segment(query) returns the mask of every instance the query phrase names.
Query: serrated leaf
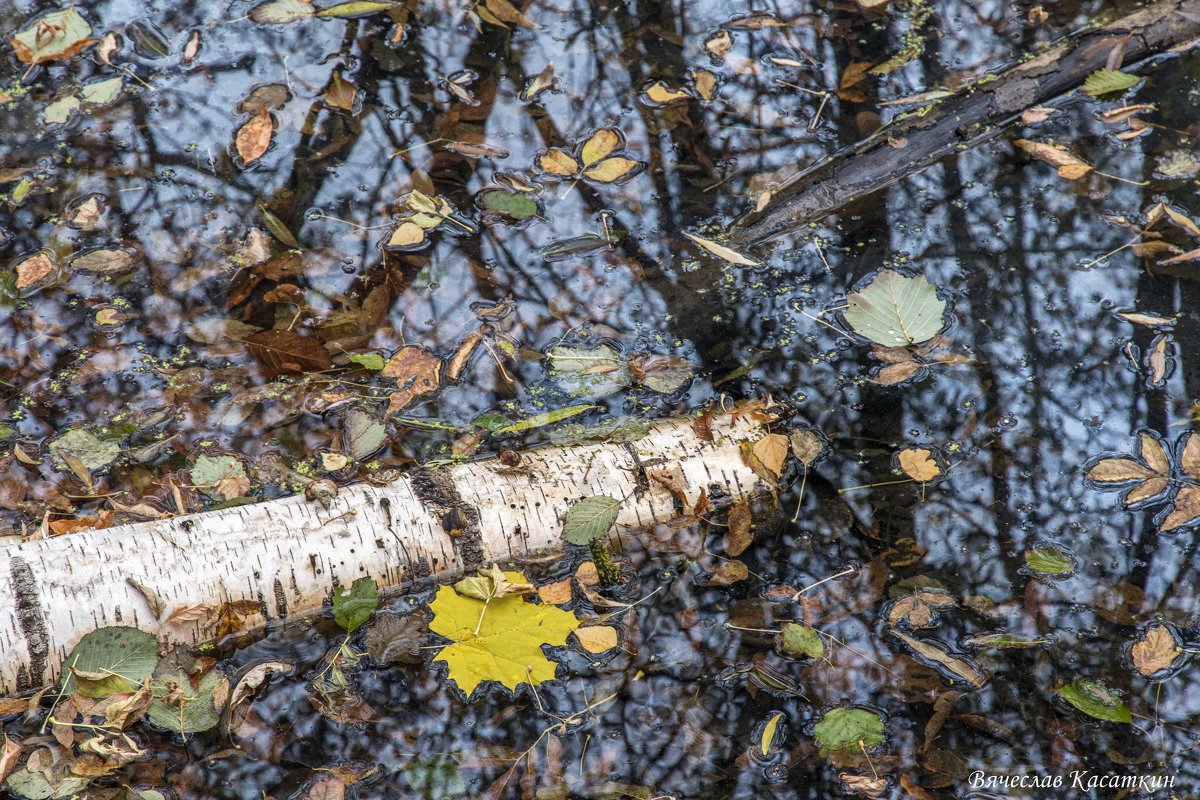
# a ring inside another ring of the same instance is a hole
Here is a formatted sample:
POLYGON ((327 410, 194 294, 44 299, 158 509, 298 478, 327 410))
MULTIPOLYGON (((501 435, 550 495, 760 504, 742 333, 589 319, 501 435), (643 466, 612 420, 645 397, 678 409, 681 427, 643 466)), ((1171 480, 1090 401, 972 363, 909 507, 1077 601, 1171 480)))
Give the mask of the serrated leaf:
POLYGON ((101 698, 119 693, 136 691, 158 664, 157 641, 153 635, 128 626, 113 626, 98 629, 85 635, 73 649, 64 662, 62 683, 63 691, 68 694, 78 691, 86 697, 101 698))
POLYGON ((878 344, 894 347, 915 345, 927 341, 940 333, 944 326, 943 319, 947 302, 938 297, 936 288, 923 276, 911 277, 892 270, 884 270, 861 290, 850 295, 845 316, 847 323, 860 335, 878 344))
POLYGON ((379 604, 378 590, 374 580, 369 577, 363 577, 354 581, 349 590, 342 586, 337 587, 333 594, 333 613, 335 622, 348 632, 352 633, 368 620, 379 604))
POLYGON ((683 235, 690 239, 704 249, 720 258, 732 264, 755 267, 762 266, 762 263, 716 242, 684 231, 683 235))
POLYGON ((156 698, 150 705, 146 715, 149 722, 162 729, 183 735, 203 732, 216 726, 220 720, 220 712, 215 703, 214 694, 224 677, 220 671, 213 669, 204 675, 197 686, 193 687, 188 677, 182 673, 168 674, 156 678, 151 686, 156 698))
MULTIPOLYGON (((554 678, 557 665, 546 658, 542 646, 565 646, 569 634, 580 624, 573 614, 553 606, 529 603, 521 596, 502 597, 487 603, 460 595, 451 586, 442 586, 430 606, 433 615, 430 630, 453 641, 433 658, 448 665, 448 675, 469 698, 480 683, 487 680, 496 681, 513 691, 522 683, 537 684, 554 678)), ((527 583, 525 576, 518 572, 504 572, 505 578, 514 583, 527 583)))
POLYGON ((1101 682, 1085 680, 1079 680, 1057 689, 1055 693, 1076 709, 1094 718, 1106 721, 1125 723, 1132 723, 1132 714, 1120 697, 1101 682))
POLYGON ((1058 548, 1049 546, 1041 546, 1028 549, 1025 554, 1025 560, 1028 567, 1040 573, 1051 575, 1064 575, 1073 573, 1075 568, 1074 562, 1066 552, 1058 548))
POLYGON ((842 707, 829 710, 813 728, 813 734, 819 745, 822 756, 849 751, 860 752, 860 746, 868 748, 885 743, 884 720, 877 714, 866 709, 842 707))
POLYGON ((824 642, 819 633, 815 629, 794 623, 784 623, 781 639, 783 648, 788 651, 805 655, 811 658, 821 658, 824 653, 824 642))
POLYGON ((1141 79, 1136 76, 1113 69, 1103 68, 1089 74, 1084 83, 1082 89, 1084 93, 1094 97, 1113 92, 1122 91, 1136 85, 1141 79))
POLYGON ((925 483, 935 479, 943 474, 944 470, 939 460, 938 454, 932 448, 915 446, 901 449, 896 454, 897 463, 902 471, 910 478, 921 483, 925 483))
POLYGON ((606 535, 616 521, 622 501, 608 496, 599 495, 582 498, 569 509, 564 519, 563 538, 568 542, 578 545, 586 545, 606 535))

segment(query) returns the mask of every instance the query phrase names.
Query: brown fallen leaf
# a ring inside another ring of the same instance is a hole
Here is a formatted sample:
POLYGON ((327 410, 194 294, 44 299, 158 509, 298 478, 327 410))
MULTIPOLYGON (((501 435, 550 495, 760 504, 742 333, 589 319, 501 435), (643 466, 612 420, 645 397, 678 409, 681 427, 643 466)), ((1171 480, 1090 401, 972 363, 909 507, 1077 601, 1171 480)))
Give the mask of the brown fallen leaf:
POLYGON ((398 390, 390 396, 386 415, 390 416, 408 406, 416 397, 435 391, 439 388, 443 362, 439 357, 423 348, 409 345, 403 348, 392 357, 382 371, 380 376, 396 379, 398 390))
POLYGON ((6 733, 0 736, 0 782, 3 782, 14 769, 22 751, 21 745, 19 741, 10 737, 6 733))
POLYGON ((239 128, 235 137, 235 146, 244 166, 248 166, 262 157, 268 149, 271 143, 273 132, 273 122, 268 108, 264 106, 259 109, 257 114, 239 128))
POLYGON ((727 53, 732 49, 733 41, 732 36, 727 30, 721 30, 707 37, 704 44, 705 49, 714 60, 718 61, 722 61, 727 53))
POLYGON ((1057 112, 1057 109, 1039 106, 1029 108, 1022 112, 1020 119, 1022 123, 1027 125, 1039 123, 1050 117, 1053 114, 1057 112))
POLYGON ((790 447, 790 443, 788 437, 781 434, 767 434, 754 443, 752 450, 753 455, 760 461, 762 465, 777 477, 781 476, 790 447))
POLYGON ((36 285, 49 275, 54 270, 54 264, 49 255, 43 252, 39 252, 34 255, 22 261, 16 265, 15 270, 17 277, 15 287, 19 292, 36 285))
POLYGON ((749 501, 744 498, 735 504, 730 510, 728 518, 728 526, 723 538, 723 551, 728 556, 738 556, 746 550, 753 541, 752 516, 749 501))
POLYGON ((531 20, 521 11, 508 0, 486 0, 485 6, 495 17, 504 22, 511 24, 516 24, 531 29, 539 29, 538 25, 531 20))
POLYGON ((296 374, 306 372, 317 372, 331 368, 332 360, 328 350, 315 338, 302 336, 292 331, 280 330, 267 330, 254 334, 245 340, 251 354, 266 370, 268 376, 273 378, 281 374, 296 374))
POLYGON ((895 626, 904 621, 914 628, 921 628, 929 626, 936 616, 936 609, 956 606, 956 600, 944 591, 920 590, 895 601, 889 610, 887 617, 890 625, 895 626))
POLYGON ((890 779, 886 776, 868 776, 842 772, 839 776, 845 790, 853 794, 872 800, 881 796, 890 787, 890 779))
POLYGON ((1091 171, 1093 167, 1074 155, 1066 147, 1023 139, 1017 139, 1013 142, 1019 147, 1038 159, 1057 168, 1059 176, 1068 180, 1076 180, 1091 171))
POLYGON ((1171 668, 1183 652, 1174 633, 1166 624, 1155 624, 1145 630, 1131 648, 1130 655, 1135 669, 1145 677, 1171 668))
POLYGON ((324 95, 324 100, 327 105, 349 112, 353 112, 358 91, 357 87, 341 75, 340 71, 335 71, 330 84, 324 95))
POLYGON ((709 581, 710 585, 721 586, 727 586, 745 579, 749 576, 749 569, 741 560, 732 559, 721 563, 713 573, 709 581))
POLYGON ((941 665, 973 687, 980 688, 986 681, 987 677, 976 667, 966 660, 953 656, 937 645, 911 637, 895 629, 891 629, 891 633, 899 639, 913 651, 922 657, 934 663, 941 665))

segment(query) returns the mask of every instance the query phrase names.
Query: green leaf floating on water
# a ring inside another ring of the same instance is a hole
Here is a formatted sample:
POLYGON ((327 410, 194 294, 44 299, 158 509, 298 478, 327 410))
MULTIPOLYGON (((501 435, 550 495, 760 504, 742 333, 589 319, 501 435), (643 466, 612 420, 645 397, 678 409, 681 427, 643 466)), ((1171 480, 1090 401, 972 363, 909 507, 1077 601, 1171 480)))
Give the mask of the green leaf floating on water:
POLYGON ((378 591, 375 583, 370 577, 358 578, 347 591, 345 587, 338 587, 333 594, 333 612, 335 621, 349 633, 353 632, 368 620, 378 606, 378 591))
POLYGON ((386 365, 386 361, 380 353, 364 353, 362 354, 353 354, 348 357, 350 361, 365 369, 373 371, 381 371, 386 365))
POLYGON ((1133 720, 1130 710, 1116 694, 1101 682, 1086 680, 1079 680, 1057 689, 1055 693, 1076 709, 1094 718, 1106 721, 1129 723, 1133 720))
POLYGON ((497 213, 518 221, 529 219, 538 214, 538 205, 536 200, 526 194, 499 189, 493 189, 482 192, 479 196, 479 203, 484 210, 497 213))
POLYGON ((608 496, 601 495, 584 497, 569 509, 564 520, 563 537, 569 543, 579 545, 587 545, 605 535, 616 522, 622 501, 608 496))
POLYGON ((1104 68, 1095 71, 1088 75, 1082 88, 1084 93, 1094 97, 1101 95, 1124 90, 1131 87, 1140 81, 1139 77, 1117 70, 1104 68))
POLYGON ((920 344, 939 334, 943 328, 943 315, 946 309, 946 301, 938 297, 936 288, 923 276, 911 277, 892 270, 884 270, 861 290, 850 295, 844 319, 858 334, 878 344, 891 347, 899 347, 920 344))
POLYGON ((153 725, 174 733, 187 734, 202 732, 215 727, 221 718, 214 701, 214 692, 224 675, 214 668, 201 678, 198 686, 193 688, 187 676, 182 673, 168 674, 156 678, 152 684, 152 690, 156 698, 151 703, 147 712, 147 718, 153 725), (170 698, 169 702, 162 698, 170 698))
POLYGON ((1026 564, 1032 569, 1038 572, 1049 575, 1066 575, 1074 572, 1075 565, 1069 554, 1059 548, 1051 546, 1038 546, 1026 551, 1025 556, 1026 564))
POLYGON ((372 0, 354 0, 356 1, 336 4, 322 9, 315 14, 319 17, 334 17, 347 18, 377 13, 392 8, 395 4, 391 2, 379 2, 372 0))
POLYGON ((782 644, 784 649, 790 652, 802 654, 811 658, 820 658, 824 653, 824 643, 819 633, 812 628, 794 623, 786 623, 782 630, 782 644))
POLYGON ((100 698, 123 692, 135 691, 154 670, 158 663, 157 641, 153 635, 128 626, 113 626, 98 629, 84 636, 70 653, 64 663, 62 687, 67 694, 77 691, 87 697, 100 698))
POLYGON ((866 709, 841 707, 828 711, 814 727, 814 736, 820 746, 822 757, 832 753, 847 751, 860 751, 860 742, 862 747, 869 748, 883 743, 886 739, 884 731, 884 720, 877 714, 866 709))
POLYGON ((522 420, 512 421, 501 415, 490 412, 481 415, 475 419, 474 423, 490 433, 500 435, 504 434, 521 433, 558 422, 601 407, 593 404, 580 404, 548 411, 537 414, 522 420))

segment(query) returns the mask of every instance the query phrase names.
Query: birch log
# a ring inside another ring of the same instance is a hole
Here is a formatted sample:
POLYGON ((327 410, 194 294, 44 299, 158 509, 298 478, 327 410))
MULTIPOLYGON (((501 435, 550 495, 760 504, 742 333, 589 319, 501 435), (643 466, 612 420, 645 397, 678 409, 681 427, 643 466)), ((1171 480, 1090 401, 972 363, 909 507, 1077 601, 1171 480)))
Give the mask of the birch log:
POLYGON ((384 487, 361 484, 343 488, 327 508, 298 496, 256 504, 0 547, 0 695, 45 685, 55 679, 66 656, 83 635, 103 625, 129 625, 157 634, 164 643, 194 644, 212 639, 217 622, 214 610, 229 601, 261 602, 262 611, 247 620, 248 629, 320 610, 334 588, 370 575, 384 590, 560 547, 562 517, 579 497, 601 494, 624 499, 615 532, 679 516, 671 489, 682 489, 691 506, 705 490, 709 497, 738 499, 768 488, 742 460, 739 443, 760 438, 761 423, 725 414, 712 417, 714 442, 703 441, 693 430, 691 418, 653 422, 649 434, 636 442, 550 447, 521 453, 517 466, 507 466, 494 458, 432 471, 417 470, 384 487), (658 471, 670 480, 653 480, 658 471))

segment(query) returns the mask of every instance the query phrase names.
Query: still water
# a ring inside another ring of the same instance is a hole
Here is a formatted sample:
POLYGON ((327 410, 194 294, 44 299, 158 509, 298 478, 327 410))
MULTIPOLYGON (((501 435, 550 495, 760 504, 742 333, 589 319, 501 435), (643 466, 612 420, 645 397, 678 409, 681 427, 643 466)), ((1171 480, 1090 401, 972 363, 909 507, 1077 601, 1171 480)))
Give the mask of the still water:
MULTIPOLYGON (((292 492, 291 473, 357 481, 421 463, 568 438, 571 430, 542 426, 518 437, 486 437, 488 419, 518 419, 585 401, 599 405, 572 424, 683 414, 709 403, 770 396, 830 439, 829 456, 761 513, 746 580, 714 587, 699 557, 724 528, 703 523, 632 547, 620 600, 652 596, 621 616, 622 646, 602 657, 562 651, 558 680, 533 692, 480 691, 470 704, 427 659, 351 671, 369 719, 337 722, 312 707, 306 683, 341 636, 330 620, 221 653, 230 672, 268 658, 298 663, 296 678, 273 680, 254 702, 236 751, 216 733, 181 741, 137 733, 156 755, 94 782, 89 796, 112 797, 122 785, 168 789, 180 798, 306 797, 322 771, 339 764, 378 765, 350 797, 823 798, 843 795, 843 775, 886 779, 868 797, 968 797, 971 775, 1173 775, 1180 797, 1200 782, 1200 694, 1192 695, 1186 642, 1198 640, 1196 529, 1156 533, 1155 507, 1131 513, 1084 478, 1090 458, 1132 451, 1142 428, 1172 440, 1190 429, 1199 397, 1195 263, 1157 263, 1196 246, 1187 225, 1159 223, 1138 239, 1144 211, 1161 201, 1183 216, 1199 215, 1194 112, 1200 62, 1188 55, 1159 60, 1125 97, 1073 97, 1017 135, 1067 145, 1100 171, 1069 182, 1004 138, 936 166, 761 251, 761 269, 731 265, 684 240, 682 231, 711 237, 790 175, 915 106, 888 102, 965 84, 1121 3, 1053 2, 1042 20, 1027 3, 942 1, 911 4, 658 2, 496 4, 408 0, 379 13, 256 23, 251 4, 78 3, 99 42, 74 58, 28 67, 4 46, 0 122, 0 540, 8 542, 50 520, 103 516, 119 503, 169 510, 197 452, 236 456, 251 484, 225 498, 187 489, 189 510, 292 492), (869 346, 837 328, 836 310, 857 284, 885 266, 923 273, 953 305, 941 352, 956 355, 899 385, 879 385, 869 346), (351 355, 388 355, 409 344, 449 359, 473 333, 482 339, 457 383, 414 398, 383 427, 391 384, 351 355), (654 388, 627 377, 584 390, 554 374, 544 353, 558 344, 631 356, 668 356, 691 377, 654 388), (931 587, 954 599, 914 635, 976 665, 988 679, 977 689, 889 633, 891 602, 931 587), (615 181, 549 176, 536 167, 548 148, 573 149, 602 127, 620 130, 631 169, 615 181), (886 741, 838 759, 820 753, 813 725, 834 706, 863 707, 885 719, 886 741), (1170 623, 1186 651, 1164 681, 1139 676, 1128 648, 1151 623, 1170 623), (325 345, 317 364, 283 369, 244 344, 256 331, 283 328, 325 345), (1101 681, 1133 711, 1131 724, 1096 722, 1054 694, 1076 679, 1101 681), (413 245, 386 247, 414 189, 451 206, 413 245), (51 441, 77 427, 121 454, 81 471, 51 454, 51 441), (948 472, 924 487, 903 479, 892 454, 911 444, 938 450, 948 472), (823 659, 792 658, 769 631, 796 620, 827 635, 823 659), (348 440, 347 397, 374 416, 386 436, 361 453, 348 440), (1142 135, 1095 115, 1131 103, 1149 103, 1142 135), (1050 547, 1070 563, 1063 576, 1030 570, 1027 553, 1050 547), (1036 644, 1025 648, 971 647, 967 637, 1000 631, 1036 644), (860 74, 908 48, 909 60, 884 77, 860 74), (1171 318, 1149 327, 1116 316, 1124 309, 1171 318), (525 199, 509 214, 488 203, 488 191, 525 199), (86 87, 117 78, 120 90, 91 103, 86 87), (269 120, 265 153, 251 139, 253 120, 269 120), (912 31, 915 11, 930 4, 934 14, 912 31), (791 603, 791 592, 842 573, 791 603), (42 252, 47 270, 17 271, 42 252)), ((5 0, 0 31, 6 41, 56 4, 5 0)), ((578 560, 528 566, 539 582, 572 575, 578 560)), ((392 601, 389 613, 420 613, 433 588, 392 601)), ((10 732, 32 737, 39 725, 11 718, 10 732)))

